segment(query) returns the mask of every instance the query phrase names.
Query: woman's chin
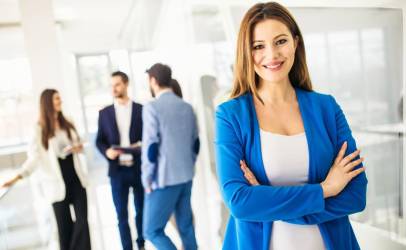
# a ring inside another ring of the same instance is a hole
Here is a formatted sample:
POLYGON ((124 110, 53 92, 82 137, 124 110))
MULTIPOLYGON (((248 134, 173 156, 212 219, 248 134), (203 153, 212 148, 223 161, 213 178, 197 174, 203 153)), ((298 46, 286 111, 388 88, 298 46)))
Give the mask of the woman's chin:
POLYGON ((264 82, 275 83, 284 82, 284 80, 289 76, 285 75, 278 75, 280 74, 276 75, 274 74, 270 75, 266 74, 268 75, 264 75, 264 77, 261 77, 264 82))

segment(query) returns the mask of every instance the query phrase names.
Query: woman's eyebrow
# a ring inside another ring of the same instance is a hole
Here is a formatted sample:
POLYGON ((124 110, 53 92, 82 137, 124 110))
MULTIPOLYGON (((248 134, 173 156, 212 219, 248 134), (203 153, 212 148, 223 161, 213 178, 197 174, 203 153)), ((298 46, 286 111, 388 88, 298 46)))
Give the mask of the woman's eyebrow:
POLYGON ((273 39, 275 40, 280 37, 283 36, 287 36, 289 35, 282 33, 284 34, 280 34, 278 35, 273 39))
MULTIPOLYGON (((273 38, 273 40, 275 40, 282 36, 287 36, 289 35, 282 33, 284 34, 280 34, 273 38)), ((264 42, 264 40, 254 40, 253 43, 262 42, 264 42)))

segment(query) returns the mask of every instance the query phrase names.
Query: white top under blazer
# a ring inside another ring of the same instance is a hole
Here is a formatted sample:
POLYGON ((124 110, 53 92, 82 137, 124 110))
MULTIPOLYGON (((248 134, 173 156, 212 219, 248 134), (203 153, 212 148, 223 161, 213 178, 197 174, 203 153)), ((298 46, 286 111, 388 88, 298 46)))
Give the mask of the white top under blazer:
MULTIPOLYGON (((308 180, 309 164, 309 157, 307 141, 305 133, 289 136, 277 134, 265 131, 261 129, 260 132, 262 156, 266 175, 272 186, 290 186, 306 184, 308 180)), ((273 221, 272 232, 270 239, 270 250, 319 250, 326 249, 318 227, 317 225, 298 225, 280 221, 273 221)))

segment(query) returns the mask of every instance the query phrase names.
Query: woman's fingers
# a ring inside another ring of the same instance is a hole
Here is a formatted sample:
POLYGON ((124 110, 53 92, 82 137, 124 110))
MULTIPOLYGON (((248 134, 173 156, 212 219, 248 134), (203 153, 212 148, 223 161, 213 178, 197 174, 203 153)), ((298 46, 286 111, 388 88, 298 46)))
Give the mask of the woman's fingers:
POLYGON ((250 183, 251 184, 252 184, 251 181, 253 181, 254 177, 253 179, 253 176, 248 173, 245 173, 244 176, 250 183))
POLYGON ((245 173, 244 174, 246 173, 248 168, 245 163, 244 161, 240 160, 240 166, 241 170, 245 173))
POLYGON ((244 174, 244 176, 248 176, 252 177, 253 175, 249 168, 247 166, 245 162, 243 161, 241 161, 240 164, 241 164, 241 168, 244 174))
POLYGON ((252 174, 248 172, 244 172, 244 176, 250 184, 254 184, 252 183, 255 178, 252 174))
POLYGON ((334 163, 336 163, 333 165, 337 165, 343 158, 345 154, 347 147, 347 142, 344 142, 336 158, 334 163))
POLYGON ((248 182, 252 185, 259 185, 258 181, 256 180, 255 176, 251 175, 253 174, 247 174, 249 175, 244 175, 248 182))
POLYGON ((243 160, 240 160, 240 165, 241 169, 243 172, 244 176, 251 185, 259 185, 259 184, 255 176, 254 175, 243 160))
POLYGON ((358 159, 351 162, 346 165, 345 164, 344 170, 347 172, 351 172, 349 171, 353 170, 353 168, 357 166, 364 161, 364 158, 362 157, 358 159))
POLYGON ((341 162, 339 163, 341 166, 345 166, 350 162, 356 157, 360 154, 360 150, 359 149, 357 150, 343 158, 341 162))
POLYGON ((246 174, 246 173, 248 169, 248 168, 245 163, 244 161, 240 160, 240 167, 244 174, 246 174))
POLYGON ((358 175, 365 171, 365 167, 360 167, 362 168, 359 168, 350 172, 349 175, 351 179, 356 177, 358 175))

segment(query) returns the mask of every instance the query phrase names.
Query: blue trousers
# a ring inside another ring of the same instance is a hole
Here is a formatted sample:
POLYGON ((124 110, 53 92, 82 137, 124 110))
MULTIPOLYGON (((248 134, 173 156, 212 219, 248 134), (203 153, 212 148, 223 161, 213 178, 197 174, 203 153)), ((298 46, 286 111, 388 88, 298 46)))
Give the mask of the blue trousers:
POLYGON ((197 250, 197 245, 195 235, 191 205, 191 195, 192 181, 185 183, 166 187, 161 189, 157 189, 146 195, 145 200, 143 225, 144 231, 144 237, 153 243, 154 246, 159 250, 176 250, 175 246, 168 236, 165 234, 164 229, 172 213, 174 213, 178 230, 181 238, 184 250, 197 250))
POLYGON ((119 231, 123 250, 133 250, 132 239, 128 219, 128 200, 130 188, 133 188, 135 213, 136 211, 135 222, 138 236, 137 240, 137 244, 139 248, 144 246, 144 240, 142 235, 143 229, 142 229, 144 197, 144 190, 141 181, 141 177, 140 170, 134 169, 135 167, 121 167, 119 171, 114 176, 110 178, 112 191, 113 201, 116 209, 119 231))

